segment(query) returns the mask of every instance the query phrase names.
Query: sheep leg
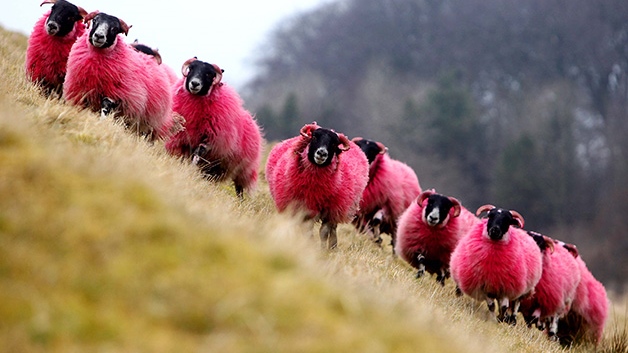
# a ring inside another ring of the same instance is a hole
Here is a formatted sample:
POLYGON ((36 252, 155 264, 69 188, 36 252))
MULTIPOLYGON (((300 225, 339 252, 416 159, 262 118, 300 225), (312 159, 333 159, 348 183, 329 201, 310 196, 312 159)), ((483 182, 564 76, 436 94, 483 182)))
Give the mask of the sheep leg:
POLYGON ((437 275, 436 281, 441 284, 441 286, 445 287, 445 279, 447 278, 447 274, 445 270, 444 269, 440 269, 440 271, 437 275))
POLYGON ((244 197, 243 196, 243 190, 244 190, 243 186, 239 183, 236 182, 234 185, 235 185, 235 188, 236 194, 241 201, 244 197))
POLYGON ((501 322, 507 322, 508 317, 507 312, 507 311, 509 307, 509 302, 508 298, 502 298, 500 302, 500 305, 498 319, 501 322))
POLYGON ((533 313, 532 316, 532 317, 528 323, 528 328, 531 328, 534 324, 537 328, 541 325, 540 320, 540 308, 536 308, 533 313))
POLYGON ((496 319, 495 306, 495 300, 491 298, 488 298, 486 299, 487 307, 492 318, 496 319))
POLYGON ((417 260, 417 266, 418 270, 417 273, 416 278, 421 278, 425 273, 425 267, 424 263, 425 257, 421 254, 419 254, 416 256, 417 260))
POLYGON ((380 227, 384 217, 384 213, 382 209, 381 209, 376 212, 371 221, 371 223, 373 231, 373 237, 375 242, 379 244, 383 243, 382 242, 381 233, 380 227))
POLYGON ((321 247, 323 249, 327 248, 332 249, 336 248, 337 244, 337 240, 336 225, 331 223, 327 221, 323 221, 320 231, 321 247))
POLYGON ((550 340, 554 341, 558 341, 557 331, 558 329, 558 317, 559 316, 555 315, 551 317, 549 326, 548 335, 550 340))
POLYGON ((513 304, 508 310, 510 313, 509 318, 508 316, 507 321, 511 326, 516 326, 517 319, 516 317, 518 313, 520 305, 520 300, 515 300, 513 304))
POLYGON ((457 284, 455 290, 455 294, 457 297, 461 297, 463 294, 463 293, 459 286, 457 284))

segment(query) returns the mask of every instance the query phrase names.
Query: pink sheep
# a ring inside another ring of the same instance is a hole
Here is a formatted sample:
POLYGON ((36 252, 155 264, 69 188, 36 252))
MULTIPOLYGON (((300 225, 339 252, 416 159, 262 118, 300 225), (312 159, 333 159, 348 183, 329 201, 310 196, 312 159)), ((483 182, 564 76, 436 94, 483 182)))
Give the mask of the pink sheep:
POLYGON ((27 77, 33 82, 41 85, 47 93, 55 92, 61 95, 66 72, 66 65, 70 51, 77 38, 85 33, 85 25, 81 22, 87 14, 85 10, 64 0, 45 0, 40 6, 46 4, 53 4, 52 9, 44 14, 35 24, 28 42, 28 47, 26 52, 25 67, 27 77))
POLYGON ((265 173, 272 197, 278 210, 282 212, 288 209, 305 212, 307 218, 323 221, 320 230, 321 246, 331 249, 337 247, 336 224, 350 222, 357 212, 362 194, 368 182, 368 159, 356 144, 348 140, 345 135, 320 127, 315 123, 302 127, 300 136, 285 140, 274 146, 269 155, 265 173))
POLYGON ((524 231, 517 228, 522 228, 524 224, 523 218, 519 213, 495 207, 491 205, 483 205, 476 211, 476 215, 480 215, 483 211, 488 211, 488 218, 477 223, 459 242, 451 256, 450 265, 451 275, 460 290, 478 301, 485 300, 489 310, 495 316, 495 299, 500 305, 500 312, 499 319, 516 325, 516 317, 521 299, 531 294, 542 276, 542 259, 540 250, 533 239, 524 231))
POLYGON ((528 231, 528 234, 534 239, 541 249, 543 258, 543 270, 541 278, 535 288, 534 295, 522 300, 520 310, 529 326, 536 324, 541 328, 548 326, 547 334, 552 339, 557 339, 558 320, 568 312, 576 294, 576 290, 581 280, 580 268, 576 260, 568 250, 561 246, 547 246, 555 241, 538 233, 528 231))
POLYGON ((585 262, 577 253, 575 246, 568 244, 563 245, 572 252, 578 264, 581 275, 581 280, 576 290, 576 293, 570 310, 566 317, 562 318, 559 322, 558 326, 558 334, 562 342, 569 343, 580 340, 591 341, 597 345, 601 341, 608 314, 609 300, 604 285, 596 279, 587 267, 585 262))
POLYGON ((449 267, 451 255, 459 241, 479 220, 474 215, 461 205, 457 199, 438 194, 432 189, 423 192, 407 209, 402 215, 399 220, 398 238, 395 250, 400 257, 418 270, 417 278, 422 276, 426 270, 431 274, 436 274, 438 282, 444 285, 444 280, 450 276, 449 267))
POLYGON ((415 172, 406 164, 391 158, 387 153, 387 149, 382 143, 362 138, 355 138, 351 140, 358 145, 365 154, 369 163, 369 180, 360 203, 360 210, 353 223, 360 231, 366 231, 371 234, 377 243, 381 243, 380 233, 386 233, 391 235, 391 245, 395 248, 397 229, 397 220, 403 212, 421 192, 421 188, 415 172))
POLYGON ((116 17, 95 11, 87 15, 84 21, 93 23, 91 31, 81 36, 73 46, 68 59, 66 81, 64 87, 64 96, 68 102, 97 111, 101 110, 105 99, 115 102, 119 113, 129 128, 149 137, 151 140, 157 137, 164 138, 170 134, 170 130, 173 126, 172 113, 172 92, 168 77, 161 66, 151 57, 137 52, 117 34, 127 34, 130 27, 123 21, 116 17))
POLYGON ((186 120, 185 130, 174 135, 166 142, 166 149, 173 155, 192 158, 193 163, 197 164, 206 176, 218 180, 233 179, 237 193, 241 198, 244 190, 251 191, 256 187, 261 157, 262 143, 261 131, 251 114, 243 108, 243 101, 233 88, 221 82, 223 71, 217 66, 193 58, 185 62, 182 68, 183 76, 175 86, 173 109, 186 120))

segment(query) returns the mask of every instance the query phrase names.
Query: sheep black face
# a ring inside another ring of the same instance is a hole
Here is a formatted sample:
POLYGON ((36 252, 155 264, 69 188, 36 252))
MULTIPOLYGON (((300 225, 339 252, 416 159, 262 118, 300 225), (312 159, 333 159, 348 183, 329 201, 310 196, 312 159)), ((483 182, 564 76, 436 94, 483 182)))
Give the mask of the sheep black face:
POLYGON ((104 49, 110 47, 115 44, 118 34, 122 33, 126 34, 129 28, 125 23, 116 17, 103 13, 97 13, 92 20, 92 28, 89 35, 89 42, 95 47, 104 49))
POLYGON ((510 226, 516 226, 520 227, 521 225, 520 221, 509 211, 501 208, 493 208, 488 212, 488 216, 487 231, 490 239, 495 241, 503 239, 504 235, 508 232, 510 226))
POLYGON ((446 221, 448 218, 450 210, 455 206, 454 202, 449 198, 442 195, 436 194, 431 194, 427 199, 427 203, 423 211, 423 219, 429 226, 433 227, 441 224, 444 226, 446 221))
POLYGON ((72 31, 76 22, 82 20, 86 13, 83 9, 78 7, 71 3, 64 0, 57 0, 52 7, 51 12, 45 23, 45 29, 48 34, 53 36, 64 37, 72 31))
POLYGON ((213 86, 218 82, 222 74, 223 70, 218 69, 216 66, 199 60, 194 60, 184 67, 185 71, 183 76, 186 76, 185 85, 186 90, 193 95, 204 96, 210 93, 213 86))
POLYGON ((103 97, 101 101, 101 118, 105 118, 106 117, 116 110, 119 105, 119 102, 116 102, 111 99, 107 97, 103 97))
POLYGON ((130 45, 135 49, 135 50, 141 53, 154 57, 158 64, 162 63, 161 55, 159 53, 157 49, 154 49, 146 45, 139 43, 137 39, 130 45))
POLYGON ((354 139, 354 141, 361 149, 365 154, 369 163, 372 164, 375 159, 378 155, 386 152, 386 148, 382 144, 375 141, 370 140, 366 139, 354 139))
POLYGON ((312 132, 311 139, 309 143, 308 154, 308 160, 313 164, 322 167, 330 165, 334 156, 339 154, 341 151, 340 147, 341 142, 338 134, 331 130, 323 128, 318 128, 312 132))

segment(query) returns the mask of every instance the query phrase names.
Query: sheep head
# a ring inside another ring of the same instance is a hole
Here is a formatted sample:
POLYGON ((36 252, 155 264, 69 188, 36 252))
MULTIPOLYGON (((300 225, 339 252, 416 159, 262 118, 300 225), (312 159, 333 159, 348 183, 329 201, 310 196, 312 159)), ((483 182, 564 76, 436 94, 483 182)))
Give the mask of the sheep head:
POLYGON ((75 23, 82 20, 87 15, 87 11, 82 8, 64 0, 46 0, 41 3, 40 6, 47 4, 51 4, 53 5, 50 13, 45 23, 44 28, 49 35, 63 37, 70 33, 74 29, 75 23))
POLYGON ((95 11, 86 15, 83 21, 89 25, 90 20, 92 24, 92 28, 89 34, 89 41, 94 47, 103 49, 113 46, 116 42, 118 33, 128 35, 128 32, 131 27, 122 20, 114 16, 109 15, 105 13, 95 11))
POLYGON ((436 193, 434 189, 430 189, 421 193, 417 199, 417 203, 422 209, 422 220, 428 225, 432 227, 437 226, 440 228, 445 227, 449 221, 451 217, 458 217, 461 212, 461 204, 456 198, 444 196, 436 193), (422 205, 427 200, 425 206, 422 205))
POLYGON ((479 216, 482 212, 488 211, 487 215, 488 219, 487 226, 487 232, 489 237, 493 240, 497 241, 503 239, 507 233, 510 226, 515 226, 519 228, 524 228, 524 219, 519 213, 513 210, 508 210, 496 207, 492 205, 484 205, 479 207, 475 214, 479 216))
POLYGON ((361 137, 356 137, 351 140, 365 153, 369 164, 372 164, 379 155, 384 155, 389 149, 381 143, 376 141, 365 139, 361 137))
POLYGON ((308 160, 314 165, 321 167, 325 167, 331 164, 334 156, 338 156, 341 152, 348 150, 350 147, 350 142, 344 134, 339 134, 332 130, 319 127, 314 124, 304 126, 301 130, 301 135, 305 137, 308 141, 308 160))
POLYGON ((542 252, 543 252, 547 249, 549 249, 551 254, 552 253, 554 252, 554 245, 555 241, 551 238, 534 231, 528 231, 527 234, 532 237, 542 252))
POLYGON ((131 42, 131 46, 137 51, 154 57, 157 63, 160 65, 162 64, 162 59, 158 49, 155 48, 155 49, 143 44, 139 43, 137 39, 136 38, 132 44, 131 42))
POLYGON ((183 76, 186 78, 184 84, 187 91, 193 95, 204 96, 210 95, 214 87, 222 85, 221 81, 224 70, 220 69, 217 64, 211 64, 201 61, 194 57, 184 62, 181 71, 183 76))

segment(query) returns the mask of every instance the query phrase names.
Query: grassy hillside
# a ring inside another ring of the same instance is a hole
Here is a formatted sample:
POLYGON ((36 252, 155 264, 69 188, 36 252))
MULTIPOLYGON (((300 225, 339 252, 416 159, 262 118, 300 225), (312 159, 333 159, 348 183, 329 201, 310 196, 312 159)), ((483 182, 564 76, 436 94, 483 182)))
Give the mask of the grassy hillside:
MULTIPOLYGON (((563 352, 562 348, 535 331, 520 326, 512 328, 485 320, 486 307, 456 296, 451 282, 443 289, 430 278, 416 280, 411 269, 346 226, 339 229, 339 249, 330 253, 321 250, 310 228, 276 213, 264 182, 256 195, 239 202, 228 184, 212 184, 202 179, 194 167, 168 156, 160 143, 151 145, 124 130, 121 126, 53 99, 45 99, 24 79, 23 64, 27 38, 0 30, 0 351, 13 352, 101 351, 114 352, 494 352, 563 352)), ((609 333, 620 327, 625 338, 626 308, 615 310, 609 333)), ((589 351, 590 347, 575 347, 574 352, 589 351)))

